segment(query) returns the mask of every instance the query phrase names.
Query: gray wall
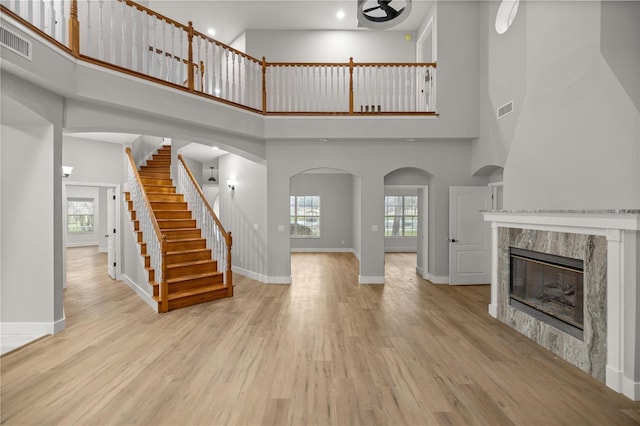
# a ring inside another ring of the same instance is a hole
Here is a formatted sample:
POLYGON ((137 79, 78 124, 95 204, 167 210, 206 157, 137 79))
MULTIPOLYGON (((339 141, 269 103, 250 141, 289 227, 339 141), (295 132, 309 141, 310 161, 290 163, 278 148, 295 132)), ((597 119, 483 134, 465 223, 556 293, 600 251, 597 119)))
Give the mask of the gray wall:
MULTIPOLYGON (((62 194, 62 143, 63 99, 49 92, 33 86, 3 70, 1 77, 2 109, 0 159, 1 224, 0 229, 0 263, 1 319, 3 323, 32 323, 37 328, 58 331, 64 328, 63 297, 62 194)), ((8 332, 10 328, 3 325, 3 332, 8 332)))
POLYGON ((291 238, 291 251, 302 250, 309 251, 316 249, 324 251, 340 251, 353 249, 353 177, 348 174, 332 174, 304 173, 291 177, 290 182, 290 195, 319 195, 321 199, 320 238, 291 238))
MULTIPOLYGON (((232 258, 232 265, 235 271, 259 280, 264 281, 266 275, 267 251, 267 169, 264 165, 253 162, 233 154, 229 154, 219 157, 220 203, 220 219, 226 230, 232 232, 233 239, 232 258), (226 184, 227 179, 232 179, 236 181, 236 188, 232 191, 226 184)), ((288 220, 285 234, 288 235, 288 220)), ((286 187, 288 193, 288 181, 286 187)), ((288 198, 286 202, 288 207, 288 198)))
POLYGON ((416 52, 415 33, 413 33, 410 41, 405 40, 406 31, 334 31, 320 30, 316 31, 278 30, 246 30, 246 53, 257 58, 265 57, 268 62, 348 62, 351 56, 355 62, 415 62, 416 52))
POLYGON ((640 97, 638 86, 640 79, 640 2, 577 1, 573 2, 521 2, 518 14, 511 28, 502 36, 497 35, 491 26, 498 2, 480 2, 480 21, 481 134, 474 146, 472 172, 490 164, 504 165, 504 207, 514 209, 585 209, 638 208, 640 204, 640 117, 638 109, 640 97), (514 112, 499 120, 495 119, 495 109, 510 99, 514 99, 514 112))
POLYGON ((344 141, 337 144, 274 141, 267 144, 268 179, 269 275, 277 277, 290 277, 290 239, 288 233, 276 231, 280 225, 288 225, 289 216, 288 203, 290 178, 305 170, 325 167, 344 170, 358 177, 360 181, 360 197, 354 192, 354 198, 360 199, 360 247, 355 240, 354 247, 360 256, 361 277, 380 277, 384 275, 384 176, 392 171, 407 167, 420 169, 432 175, 429 192, 429 227, 432 231, 429 236, 429 272, 437 276, 448 276, 448 209, 449 185, 486 185, 487 177, 470 177, 471 148, 469 142, 448 140, 420 143, 368 141, 367 154, 363 155, 363 143, 356 141, 344 141), (379 231, 373 231, 372 226, 377 226, 379 231))

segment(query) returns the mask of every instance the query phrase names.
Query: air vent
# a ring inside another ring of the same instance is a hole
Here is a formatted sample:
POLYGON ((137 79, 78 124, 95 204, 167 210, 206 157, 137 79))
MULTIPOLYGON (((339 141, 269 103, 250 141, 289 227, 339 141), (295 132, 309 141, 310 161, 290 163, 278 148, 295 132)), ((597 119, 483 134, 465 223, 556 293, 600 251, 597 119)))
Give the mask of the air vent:
POLYGON ((513 101, 511 101, 506 104, 502 106, 497 109, 497 118, 499 119, 507 115, 513 111, 513 101))
POLYGON ((12 32, 3 27, 0 27, 0 45, 20 55, 29 60, 32 60, 32 47, 31 42, 12 32))

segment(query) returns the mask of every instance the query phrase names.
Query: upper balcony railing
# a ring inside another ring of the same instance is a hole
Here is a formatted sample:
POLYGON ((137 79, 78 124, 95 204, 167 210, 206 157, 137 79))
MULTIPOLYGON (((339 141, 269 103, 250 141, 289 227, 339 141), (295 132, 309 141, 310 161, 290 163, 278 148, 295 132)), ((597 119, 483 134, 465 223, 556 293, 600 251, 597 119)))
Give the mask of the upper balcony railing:
POLYGON ((192 24, 184 25, 129 0, 1 0, 2 12, 12 16, 80 59, 255 112, 270 115, 436 115, 435 91, 436 63, 355 63, 352 58, 346 63, 268 63, 265 58, 258 60, 194 30, 192 24))

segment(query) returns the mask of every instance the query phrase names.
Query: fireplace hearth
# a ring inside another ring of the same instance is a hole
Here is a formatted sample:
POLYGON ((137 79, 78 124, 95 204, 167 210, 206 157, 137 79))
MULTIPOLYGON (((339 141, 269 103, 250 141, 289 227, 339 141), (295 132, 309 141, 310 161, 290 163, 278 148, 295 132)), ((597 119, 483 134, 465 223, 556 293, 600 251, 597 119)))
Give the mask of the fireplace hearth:
POLYGON ((510 266, 509 293, 511 306, 528 314, 579 339, 583 339, 584 320, 583 311, 583 278, 584 268, 582 260, 517 248, 511 246, 509 252, 510 266))

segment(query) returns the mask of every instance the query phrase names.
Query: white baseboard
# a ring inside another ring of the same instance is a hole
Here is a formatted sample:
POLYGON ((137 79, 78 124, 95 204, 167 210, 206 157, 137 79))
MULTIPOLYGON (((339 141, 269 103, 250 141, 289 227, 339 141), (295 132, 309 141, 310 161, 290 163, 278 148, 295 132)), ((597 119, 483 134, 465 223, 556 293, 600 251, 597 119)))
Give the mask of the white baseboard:
POLYGON ((415 246, 413 247, 385 247, 385 253, 417 253, 417 250, 415 246))
POLYGON ((488 311, 491 316, 495 318, 497 318, 498 314, 497 311, 497 305, 493 304, 489 304, 488 307, 488 311))
POLYGON ((608 387, 613 390, 617 392, 622 392, 622 371, 615 368, 607 364, 606 369, 606 375, 605 382, 608 387))
POLYGON ((154 312, 157 312, 158 306, 157 302, 153 298, 153 297, 142 288, 125 274, 122 274, 121 278, 123 282, 124 282, 133 290, 138 294, 138 296, 150 306, 154 312))
POLYGON ((426 275, 426 279, 433 283, 434 284, 449 284, 449 276, 438 276, 428 273, 426 275))
POLYGON ((385 282, 385 278, 383 277, 369 276, 363 276, 359 275, 359 284, 384 284, 385 282))
POLYGON ((634 401, 640 401, 640 382, 635 382, 627 378, 623 378, 622 387, 622 393, 627 397, 634 401))
POLYGON ((3 335, 47 335, 59 333, 65 329, 66 323, 66 318, 63 318, 54 322, 4 322, 0 323, 1 333, 3 335))
POLYGON ((354 250, 351 248, 291 248, 291 253, 354 253, 354 250))
POLYGON ((280 277, 276 276, 272 277, 242 268, 236 266, 232 266, 232 272, 238 274, 265 284, 291 284, 292 281, 291 276, 284 276, 280 277))
POLYGON ((421 267, 416 267, 416 274, 417 274, 424 278, 424 269, 421 267))
POLYGON ((98 242, 97 241, 95 242, 81 242, 71 243, 67 242, 66 245, 67 248, 80 247, 99 246, 98 242))

